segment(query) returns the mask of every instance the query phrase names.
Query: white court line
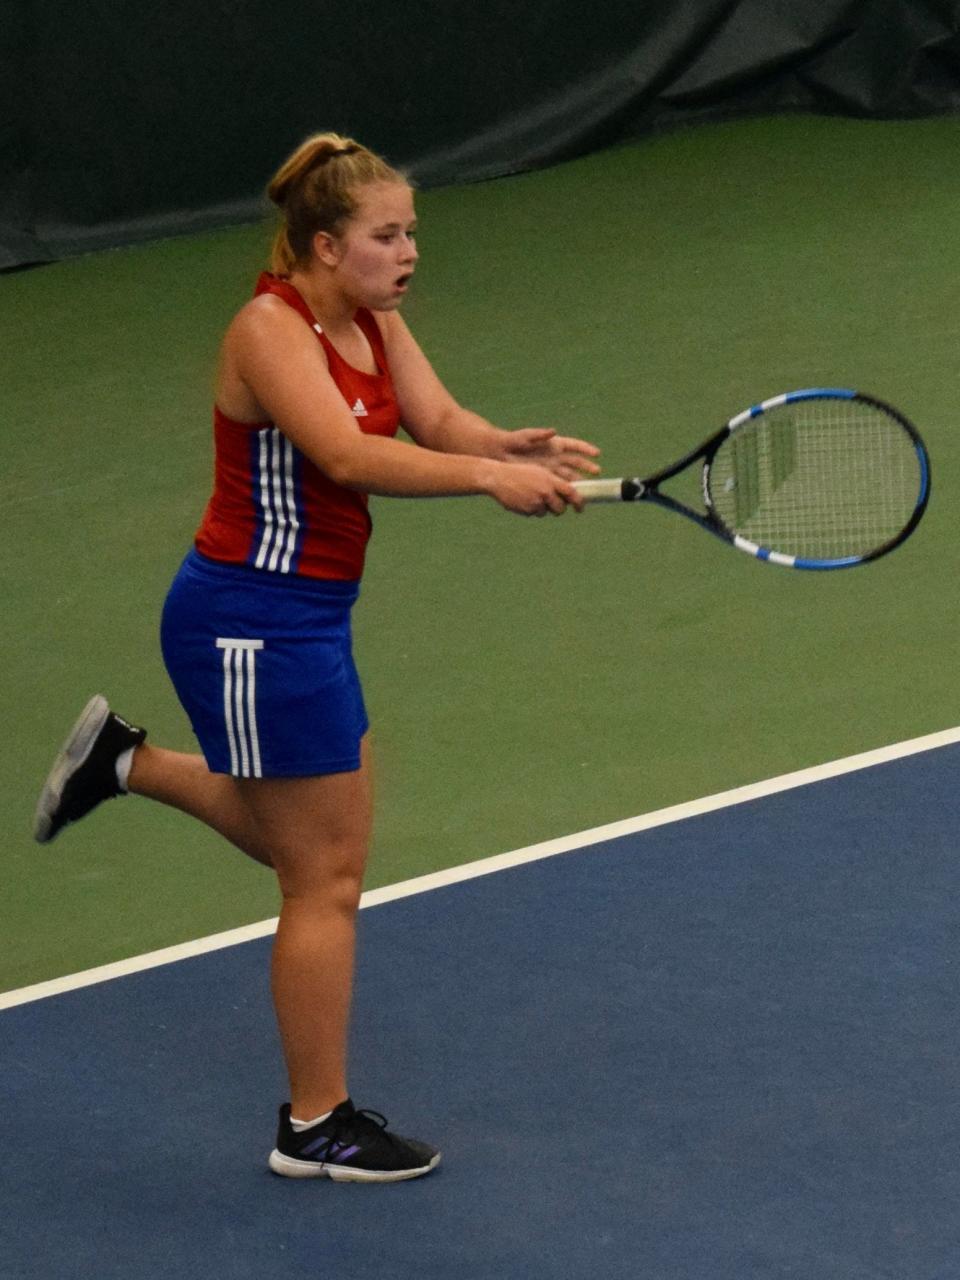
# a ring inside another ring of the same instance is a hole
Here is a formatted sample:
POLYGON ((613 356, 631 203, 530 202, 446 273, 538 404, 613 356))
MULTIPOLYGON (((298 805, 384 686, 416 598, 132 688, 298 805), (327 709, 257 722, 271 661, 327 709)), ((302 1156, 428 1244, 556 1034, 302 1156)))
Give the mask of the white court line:
MULTIPOLYGON (((372 907, 614 839, 758 799, 809 784, 960 742, 960 726, 859 754, 620 821, 365 892, 361 900, 361 908, 372 907)), ((143 971, 273 934, 277 924, 277 917, 8 992, 0 994, 0 1011, 5 1009, 143 971)))

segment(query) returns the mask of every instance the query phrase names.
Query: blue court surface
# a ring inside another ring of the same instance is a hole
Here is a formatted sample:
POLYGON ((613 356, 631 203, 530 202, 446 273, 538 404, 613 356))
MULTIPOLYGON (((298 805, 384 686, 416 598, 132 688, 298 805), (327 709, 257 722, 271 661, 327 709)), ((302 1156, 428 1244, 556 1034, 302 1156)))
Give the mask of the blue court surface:
POLYGON ((0 1015, 0 1061, 4 1085, 0 1275, 6 1280, 345 1278, 456 1280, 599 1277, 638 1280, 955 1280, 960 1274, 960 998, 958 989, 960 746, 914 756, 362 911, 354 1042, 354 1100, 386 1112, 398 1130, 441 1144, 445 1162, 431 1177, 388 1187, 283 1181, 266 1169, 283 1082, 267 984, 268 939, 12 1008, 0 1015))

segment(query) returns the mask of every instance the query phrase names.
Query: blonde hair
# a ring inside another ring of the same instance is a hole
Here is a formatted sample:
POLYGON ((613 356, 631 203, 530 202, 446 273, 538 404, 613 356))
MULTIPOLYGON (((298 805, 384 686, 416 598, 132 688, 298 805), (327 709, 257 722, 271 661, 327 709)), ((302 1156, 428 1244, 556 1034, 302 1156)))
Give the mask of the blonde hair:
POLYGON ((286 275, 309 260, 313 237, 321 230, 337 236, 357 210, 359 188, 375 182, 397 182, 409 185, 408 178, 374 153, 352 139, 333 133, 322 133, 307 138, 285 161, 267 186, 267 196, 280 209, 282 221, 275 238, 271 258, 271 270, 278 275, 286 275))

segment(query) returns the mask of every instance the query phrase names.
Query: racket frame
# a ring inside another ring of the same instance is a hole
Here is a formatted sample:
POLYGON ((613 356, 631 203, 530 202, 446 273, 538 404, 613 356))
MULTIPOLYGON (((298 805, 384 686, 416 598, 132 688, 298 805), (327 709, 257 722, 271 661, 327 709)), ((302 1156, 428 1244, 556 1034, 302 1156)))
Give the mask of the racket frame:
POLYGON ((586 501, 645 501, 675 512, 738 549, 760 560, 796 569, 827 570, 846 568, 875 560, 895 549, 914 531, 926 508, 930 491, 930 465, 927 450, 915 427, 899 410, 874 396, 846 388, 807 388, 778 395, 758 403, 736 415, 698 446, 672 464, 644 478, 635 477, 577 482, 575 486, 586 501), (909 437, 917 453, 920 476, 918 498, 910 518, 894 537, 861 555, 821 559, 786 554, 753 542, 728 527, 717 513, 710 493, 710 466, 723 443, 738 430, 770 410, 789 403, 816 399, 857 400, 880 410, 896 421, 909 437), (701 487, 705 510, 699 512, 658 489, 660 485, 682 472, 698 460, 702 460, 701 487))

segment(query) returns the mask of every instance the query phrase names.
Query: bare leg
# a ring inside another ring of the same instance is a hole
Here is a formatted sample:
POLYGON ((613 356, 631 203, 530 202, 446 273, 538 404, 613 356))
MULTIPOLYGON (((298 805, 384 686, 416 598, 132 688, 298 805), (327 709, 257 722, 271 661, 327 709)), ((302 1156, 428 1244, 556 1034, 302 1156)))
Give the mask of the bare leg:
POLYGON ((257 862, 269 867, 274 866, 270 854, 261 838, 237 779, 227 775, 211 773, 201 755, 176 752, 145 743, 135 750, 128 782, 129 791, 172 806, 204 822, 257 862))
POLYGON ((292 1114, 304 1120, 330 1110, 348 1096, 346 1073, 347 1038, 353 979, 356 917, 369 844, 372 812, 371 768, 366 740, 359 771, 311 778, 243 780, 239 784, 265 845, 270 849, 284 899, 271 962, 273 996, 290 1082, 292 1114))

